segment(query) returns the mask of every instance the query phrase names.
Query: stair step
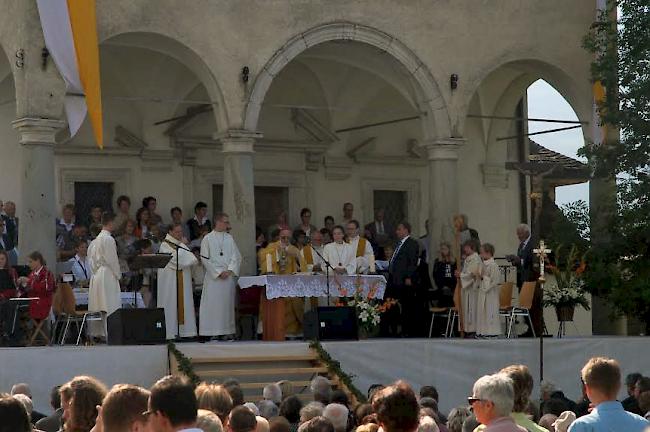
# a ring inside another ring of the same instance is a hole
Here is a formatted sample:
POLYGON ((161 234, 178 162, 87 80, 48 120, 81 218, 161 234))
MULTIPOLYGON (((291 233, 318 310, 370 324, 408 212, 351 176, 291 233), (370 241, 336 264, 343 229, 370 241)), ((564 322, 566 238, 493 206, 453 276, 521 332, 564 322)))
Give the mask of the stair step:
POLYGON ((275 368, 253 369, 233 369, 211 370, 201 370, 196 372, 201 376, 216 377, 226 377, 275 375, 296 375, 307 374, 314 375, 328 372, 327 367, 297 367, 293 368, 275 368))
MULTIPOLYGON (((240 386, 243 390, 248 389, 262 389, 268 385, 273 383, 269 382, 267 383, 261 383, 240 383, 240 386)), ((312 383, 309 381, 290 381, 294 389, 299 388, 309 387, 312 383)))
POLYGON ((226 363, 261 363, 270 362, 303 361, 315 361, 319 358, 313 354, 306 354, 304 355, 272 356, 264 357, 255 356, 235 357, 226 357, 212 358, 208 357, 190 358, 190 361, 195 364, 226 363))
MULTIPOLYGON (((313 401, 313 397, 311 393, 302 393, 298 394, 294 394, 304 403, 312 402, 313 401)), ((260 394, 256 394, 258 395, 246 396, 245 397, 246 402, 255 402, 255 403, 263 399, 263 396, 260 394)))

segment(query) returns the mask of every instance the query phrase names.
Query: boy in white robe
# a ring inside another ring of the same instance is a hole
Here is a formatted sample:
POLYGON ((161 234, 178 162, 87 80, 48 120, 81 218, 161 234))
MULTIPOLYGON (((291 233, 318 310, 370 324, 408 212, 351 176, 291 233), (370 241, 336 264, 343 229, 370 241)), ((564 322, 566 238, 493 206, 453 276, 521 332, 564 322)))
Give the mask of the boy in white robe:
POLYGON ((170 230, 159 248, 159 253, 171 254, 171 259, 164 268, 158 270, 158 289, 157 306, 165 310, 166 336, 168 340, 177 337, 197 337, 196 319, 194 309, 191 269, 197 262, 197 258, 189 249, 183 236, 183 229, 181 224, 175 224, 170 230), (179 270, 182 276, 176 284, 179 270))
POLYGON ((499 267, 493 258, 495 249, 493 245, 486 243, 481 246, 480 255, 483 260, 482 276, 478 293, 476 334, 479 336, 486 337, 498 337, 501 333, 501 324, 499 315, 500 297, 500 283, 501 275, 499 267))
POLYGON ((473 240, 469 240, 463 244, 463 252, 466 257, 459 275, 462 287, 461 294, 462 319, 460 320, 462 327, 459 326, 459 330, 464 331, 466 336, 470 336, 476 332, 478 292, 480 287, 483 264, 481 259, 477 252, 477 243, 473 240))
POLYGON ((88 247, 88 256, 92 269, 92 276, 90 280, 88 311, 93 312, 102 312, 102 322, 94 321, 89 322, 89 335, 97 337, 106 337, 106 317, 121 307, 121 293, 120 284, 121 272, 116 249, 116 243, 111 234, 114 227, 114 215, 105 213, 102 217, 102 230, 97 237, 88 247))
POLYGON ((220 213, 215 216, 214 230, 205 236, 201 243, 201 252, 202 260, 205 270, 205 275, 201 299, 199 317, 199 336, 221 337, 227 339, 233 339, 236 333, 235 310, 236 279, 239 274, 242 257, 232 236, 227 232, 230 226, 228 214, 220 213))

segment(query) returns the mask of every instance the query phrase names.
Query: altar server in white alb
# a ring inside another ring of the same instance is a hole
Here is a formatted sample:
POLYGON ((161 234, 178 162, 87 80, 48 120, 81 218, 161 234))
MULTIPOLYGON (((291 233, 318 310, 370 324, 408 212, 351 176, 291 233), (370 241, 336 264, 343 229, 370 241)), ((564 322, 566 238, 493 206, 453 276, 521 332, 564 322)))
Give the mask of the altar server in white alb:
POLYGON ((356 264, 355 253, 350 244, 344 241, 344 230, 342 226, 338 225, 332 228, 333 242, 324 246, 323 256, 330 264, 334 269, 334 273, 345 275, 354 275, 356 271, 356 264))
POLYGON ((102 320, 101 325, 95 321, 89 323, 89 333, 96 337, 106 337, 106 316, 111 314, 121 307, 121 293, 119 281, 121 277, 121 272, 116 249, 116 243, 111 234, 114 227, 114 215, 106 213, 102 216, 102 230, 97 237, 91 243, 88 248, 88 255, 92 268, 92 277, 90 278, 88 312, 102 312, 102 320))
POLYGON ((196 321, 193 300, 192 268, 198 261, 187 245, 187 240, 183 238, 183 226, 178 223, 174 223, 160 246, 159 253, 171 254, 171 259, 164 268, 158 270, 158 290, 157 307, 164 308, 166 327, 166 339, 173 339, 177 336, 182 337, 195 337, 197 333, 196 321))
POLYGON ((215 217, 213 231, 206 235, 201 243, 201 257, 205 270, 205 275, 200 305, 200 323, 199 332, 200 336, 225 337, 232 337, 236 333, 235 318, 235 310, 236 278, 239 274, 242 257, 238 248, 233 238, 228 232, 230 226, 228 214, 218 213, 215 217))
POLYGON ((499 315, 500 297, 500 283, 501 275, 499 267, 493 258, 495 250, 493 245, 486 243, 480 247, 480 255, 483 262, 480 285, 477 300, 477 321, 476 332, 478 336, 487 337, 498 337, 501 333, 501 324, 499 315))
POLYGON ((346 224, 346 233, 348 237, 348 242, 355 253, 356 267, 356 273, 360 274, 373 273, 375 272, 375 259, 372 247, 369 241, 365 238, 360 237, 359 232, 360 226, 357 220, 353 219, 346 224))
POLYGON ((467 333, 472 334, 476 332, 478 292, 481 284, 481 277, 483 265, 482 261, 477 252, 478 245, 474 239, 466 241, 463 245, 463 252, 466 257, 463 264, 462 270, 460 273, 460 279, 462 287, 461 294, 461 305, 463 314, 462 319, 463 328, 459 329, 467 333))

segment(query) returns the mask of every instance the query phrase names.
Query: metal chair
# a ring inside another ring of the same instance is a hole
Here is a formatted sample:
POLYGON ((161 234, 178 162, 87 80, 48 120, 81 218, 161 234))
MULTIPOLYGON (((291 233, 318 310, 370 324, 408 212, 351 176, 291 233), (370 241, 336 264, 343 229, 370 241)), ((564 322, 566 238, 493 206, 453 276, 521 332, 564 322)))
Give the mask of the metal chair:
POLYGON ((514 323, 516 317, 525 317, 529 322, 533 337, 535 337, 535 333, 530 312, 537 283, 536 280, 532 282, 524 282, 519 295, 519 305, 512 307, 510 314, 510 322, 508 328, 507 336, 508 338, 512 337, 512 332, 514 323))
POLYGON ((437 316, 446 317, 447 321, 444 336, 446 338, 448 338, 450 333, 451 316, 453 308, 449 307, 438 307, 432 306, 428 309, 432 313, 429 332, 429 338, 433 337, 432 336, 434 321, 437 316))
POLYGON ((505 318, 505 328, 508 329, 509 325, 512 308, 512 295, 514 286, 514 282, 504 282, 500 287, 500 292, 499 301, 500 299, 499 316, 501 318, 505 318))

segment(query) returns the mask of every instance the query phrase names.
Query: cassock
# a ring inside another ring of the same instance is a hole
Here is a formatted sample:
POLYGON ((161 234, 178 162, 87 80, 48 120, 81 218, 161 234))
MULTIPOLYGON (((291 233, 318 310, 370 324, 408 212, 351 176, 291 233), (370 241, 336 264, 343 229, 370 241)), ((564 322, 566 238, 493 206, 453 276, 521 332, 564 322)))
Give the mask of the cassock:
POLYGON ((476 332, 477 307, 478 295, 481 280, 474 277, 475 274, 480 274, 483 266, 482 260, 475 251, 473 254, 465 258, 460 278, 462 289, 461 293, 462 297, 461 304, 463 313, 463 317, 462 321, 464 325, 463 330, 468 333, 472 333, 476 332))
POLYGON ((497 336, 501 334, 501 326, 499 314, 500 298, 500 286, 499 281, 501 276, 499 266, 492 257, 488 260, 484 261, 483 277, 480 283, 477 300, 477 313, 476 334, 484 336, 497 336))
POLYGON ((374 273, 375 271, 375 261, 374 252, 370 243, 367 239, 357 236, 349 241, 350 245, 355 252, 355 256, 356 266, 355 273, 364 274, 369 272, 374 273))
POLYGON ((341 268, 345 269, 347 275, 354 275, 356 272, 356 262, 355 251, 349 243, 340 243, 332 242, 324 246, 323 256, 331 265, 334 269, 341 268))
POLYGON ((200 305, 199 320, 199 334, 203 336, 219 336, 232 335, 236 333, 235 316, 235 305, 236 283, 235 278, 239 275, 242 258, 239 250, 232 236, 225 232, 212 231, 203 238, 201 245, 201 252, 203 265, 205 269, 205 275, 200 305), (229 270, 231 275, 224 279, 219 278, 219 274, 229 270))
MULTIPOLYGON (((109 315, 121 307, 121 303, 120 286, 119 281, 121 276, 121 272, 116 249, 116 243, 109 231, 102 230, 99 234, 96 239, 91 242, 88 249, 88 257, 90 260, 93 274, 90 281, 88 310, 91 312, 104 312, 109 315)), ((105 335, 105 317, 104 317, 102 326, 89 326, 91 334, 98 336, 105 335)))
MULTIPOLYGON (((288 245, 285 252, 283 252, 281 242, 274 242, 262 251, 260 251, 262 269, 264 273, 271 273, 281 275, 289 275, 301 271, 306 271, 307 267, 302 255, 295 246, 288 245)), ((272 312, 276 316, 283 315, 283 321, 284 333, 280 329, 276 329, 286 336, 294 337, 302 334, 304 317, 304 298, 300 297, 287 297, 287 298, 278 299, 284 304, 284 308, 278 308, 277 305, 270 305, 275 307, 272 312)), ((260 314, 260 319, 263 323, 266 315, 263 307, 260 314)), ((265 329, 269 329, 268 322, 267 325, 263 325, 265 329)), ((269 303, 277 303, 273 299, 269 303)))
POLYGON ((168 233, 158 252, 171 255, 171 259, 164 268, 158 270, 158 283, 157 308, 164 308, 166 328, 166 339, 173 339, 178 335, 182 337, 193 337, 197 336, 196 320, 194 311, 192 278, 191 269, 198 261, 193 252, 183 249, 188 247, 168 233), (170 244, 181 246, 178 250, 170 244))

